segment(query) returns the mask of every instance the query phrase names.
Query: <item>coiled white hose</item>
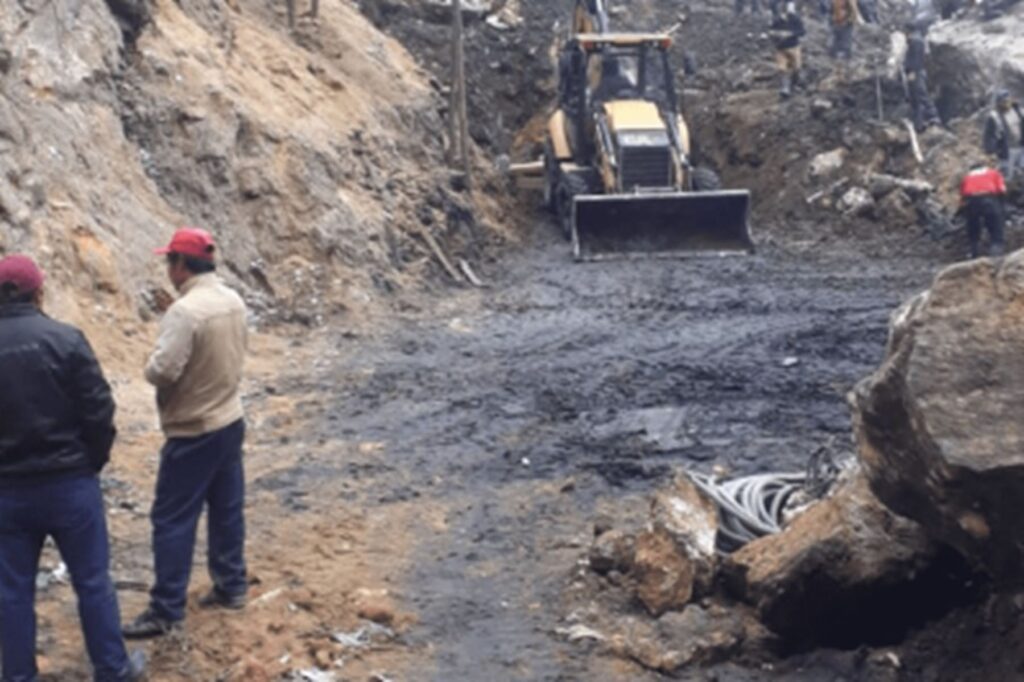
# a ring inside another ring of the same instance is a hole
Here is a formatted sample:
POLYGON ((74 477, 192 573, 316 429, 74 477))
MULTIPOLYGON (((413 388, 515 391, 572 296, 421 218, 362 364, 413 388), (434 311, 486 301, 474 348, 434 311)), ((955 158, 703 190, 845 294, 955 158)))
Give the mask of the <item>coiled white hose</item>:
POLYGON ((766 473, 726 480, 691 471, 687 473, 696 486, 718 506, 720 520, 717 542, 719 550, 726 553, 734 551, 753 540, 780 532, 784 524, 784 514, 788 504, 798 492, 808 501, 823 497, 840 474, 841 469, 833 454, 834 443, 830 442, 813 453, 809 460, 806 473, 766 473))
POLYGON ((783 512, 792 495, 802 490, 807 478, 806 474, 794 473, 790 474, 778 473, 762 474, 722 481, 710 476, 689 471, 689 476, 696 486, 718 506, 720 518, 718 537, 719 549, 726 552, 734 551, 751 541, 781 531, 783 522, 783 512))

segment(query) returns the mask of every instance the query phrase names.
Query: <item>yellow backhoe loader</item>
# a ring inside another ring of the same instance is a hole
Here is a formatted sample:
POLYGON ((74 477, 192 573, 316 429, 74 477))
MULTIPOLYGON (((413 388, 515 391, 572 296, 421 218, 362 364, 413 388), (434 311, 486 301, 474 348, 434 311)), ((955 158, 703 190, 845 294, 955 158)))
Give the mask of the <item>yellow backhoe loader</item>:
POLYGON ((753 247, 748 228, 749 192, 745 190, 722 190, 714 172, 691 166, 689 130, 679 110, 668 56, 672 37, 662 34, 577 33, 569 38, 559 56, 559 107, 549 120, 543 162, 545 204, 554 212, 573 245, 578 261, 635 256, 675 256, 698 252, 751 252, 753 247))

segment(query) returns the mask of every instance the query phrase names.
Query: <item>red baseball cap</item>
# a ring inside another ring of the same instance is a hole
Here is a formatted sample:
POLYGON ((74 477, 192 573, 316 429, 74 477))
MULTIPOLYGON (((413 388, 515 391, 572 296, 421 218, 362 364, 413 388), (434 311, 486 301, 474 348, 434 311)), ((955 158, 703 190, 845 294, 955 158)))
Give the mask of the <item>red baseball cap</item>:
POLYGON ((44 281, 44 275, 33 260, 27 256, 15 254, 0 259, 0 286, 12 284, 17 288, 17 294, 23 294, 31 293, 41 288, 44 281))
POLYGON ((215 243, 211 235, 206 231, 198 228, 184 227, 175 232, 168 246, 156 249, 155 254, 164 255, 171 253, 212 261, 214 259, 215 243))

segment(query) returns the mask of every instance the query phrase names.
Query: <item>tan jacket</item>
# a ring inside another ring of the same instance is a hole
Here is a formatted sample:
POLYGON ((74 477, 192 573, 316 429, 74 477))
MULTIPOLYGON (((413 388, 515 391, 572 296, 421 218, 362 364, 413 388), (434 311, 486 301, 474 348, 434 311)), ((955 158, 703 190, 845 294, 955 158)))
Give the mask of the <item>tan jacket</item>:
POLYGON ((211 273, 191 277, 183 286, 180 298, 168 310, 161 322, 157 345, 146 366, 145 378, 157 388, 157 400, 163 432, 169 438, 198 436, 220 429, 242 418, 243 410, 240 395, 240 385, 247 342, 246 307, 239 295, 223 284, 217 276, 211 273))

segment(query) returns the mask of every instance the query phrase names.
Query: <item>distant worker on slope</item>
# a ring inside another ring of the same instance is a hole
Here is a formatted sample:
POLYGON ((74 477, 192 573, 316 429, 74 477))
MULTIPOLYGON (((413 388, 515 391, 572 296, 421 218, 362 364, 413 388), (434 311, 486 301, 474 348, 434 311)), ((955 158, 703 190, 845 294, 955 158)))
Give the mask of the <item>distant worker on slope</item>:
POLYGON ((761 8, 760 0, 735 0, 734 10, 737 15, 743 14, 746 5, 749 3, 752 14, 760 14, 761 8))
POLYGON ((830 46, 830 54, 833 59, 840 59, 848 63, 852 58, 854 29, 856 24, 863 23, 857 4, 857 0, 831 0, 831 13, 830 18, 832 30, 832 42, 830 46))
POLYGON ((1008 183, 1013 181, 1018 171, 1024 171, 1024 116, 1018 103, 1012 100, 1008 91, 1004 89, 996 92, 995 105, 986 120, 983 138, 983 145, 985 152, 997 158, 1008 183))
POLYGON ((800 71, 802 67, 802 58, 800 40, 807 33, 795 2, 791 0, 785 4, 784 12, 775 17, 771 25, 771 36, 774 42, 776 63, 781 75, 780 96, 785 99, 791 96, 793 87, 800 85, 800 71))
POLYGON ((1004 251, 1004 217, 1002 200, 1006 193, 1006 187, 1003 175, 996 169, 989 167, 985 161, 979 161, 973 165, 971 170, 963 179, 960 186, 961 208, 966 217, 971 259, 981 256, 980 244, 981 232, 983 227, 989 232, 990 256, 1001 256, 1004 251))
POLYGON ((929 91, 926 63, 928 50, 926 36, 926 28, 914 21, 906 25, 907 37, 907 48, 904 60, 904 71, 906 75, 914 127, 920 132, 931 126, 941 125, 941 120, 929 91))

